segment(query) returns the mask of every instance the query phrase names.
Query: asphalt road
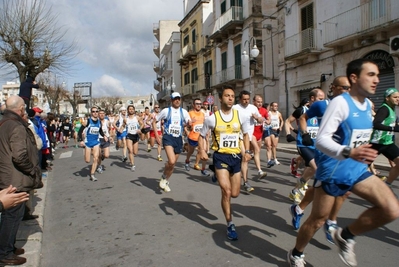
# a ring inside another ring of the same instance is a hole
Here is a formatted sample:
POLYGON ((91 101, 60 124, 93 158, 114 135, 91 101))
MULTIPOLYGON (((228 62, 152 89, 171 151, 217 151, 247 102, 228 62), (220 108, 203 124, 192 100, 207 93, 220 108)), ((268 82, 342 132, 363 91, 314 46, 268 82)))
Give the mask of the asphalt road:
MULTIPOLYGON (((83 158, 82 149, 59 149, 53 166, 54 170, 48 181, 44 220, 41 267, 66 266, 248 266, 288 266, 286 259, 287 251, 293 248, 297 232, 291 227, 288 209, 291 204, 287 194, 295 184, 295 179, 288 175, 290 157, 294 155, 287 153, 277 153, 281 165, 266 169, 269 175, 263 180, 254 179, 256 171, 252 162, 250 166, 251 185, 256 188, 251 195, 244 193, 232 201, 233 217, 239 237, 239 241, 229 241, 226 237, 226 225, 220 204, 220 190, 218 185, 210 182, 210 178, 201 176, 197 170, 185 171, 183 165, 185 154, 181 156, 170 182, 171 193, 163 193, 158 187, 158 183, 164 163, 156 161, 156 150, 149 153, 143 150, 144 145, 140 144, 139 155, 136 159, 136 172, 131 172, 129 166, 120 160, 120 152, 111 152, 111 158, 105 161, 106 172, 96 175, 98 182, 90 182, 88 177, 89 169, 83 158)), ((395 222, 362 236, 357 237, 356 251, 359 266, 395 266, 399 260, 397 249, 399 245, 399 223, 395 222)), ((307 266, 345 266, 338 257, 335 246, 328 243, 320 229, 305 251, 307 266)), ((339 224, 343 226, 349 223, 368 206, 366 202, 352 195, 348 199, 340 213, 339 224)), ((397 185, 394 192, 399 193, 397 185)), ((307 217, 310 206, 303 219, 307 217)), ((264 160, 261 165, 266 166, 264 160)))

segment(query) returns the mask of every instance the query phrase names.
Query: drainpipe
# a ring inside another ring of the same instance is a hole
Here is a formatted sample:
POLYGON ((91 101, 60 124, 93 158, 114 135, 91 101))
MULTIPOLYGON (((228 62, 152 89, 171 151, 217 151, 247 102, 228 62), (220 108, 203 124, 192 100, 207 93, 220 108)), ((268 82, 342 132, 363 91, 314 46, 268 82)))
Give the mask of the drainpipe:
POLYGON ((289 93, 288 88, 287 71, 287 65, 285 62, 285 68, 284 72, 285 80, 285 85, 286 101, 286 117, 288 117, 289 111, 289 93))

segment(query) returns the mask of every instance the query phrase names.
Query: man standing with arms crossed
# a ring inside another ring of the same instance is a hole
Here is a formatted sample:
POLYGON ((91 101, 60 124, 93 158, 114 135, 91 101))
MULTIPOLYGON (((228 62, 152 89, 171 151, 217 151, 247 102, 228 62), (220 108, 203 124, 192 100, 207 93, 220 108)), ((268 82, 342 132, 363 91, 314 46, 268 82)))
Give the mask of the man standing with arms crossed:
MULTIPOLYGON (((255 160, 255 164, 258 171, 259 178, 263 178, 268 174, 261 170, 260 163, 259 152, 260 154, 260 149, 258 146, 256 138, 253 137, 255 123, 263 123, 264 119, 259 113, 258 109, 254 105, 250 104, 250 93, 244 90, 239 93, 239 99, 240 103, 233 106, 233 109, 237 110, 242 114, 242 118, 248 121, 250 126, 248 133, 250 143, 254 150, 255 160)), ((241 170, 244 182, 244 188, 247 192, 251 192, 255 189, 248 183, 248 161, 241 161, 241 170)))
POLYGON ((212 148, 215 151, 213 155, 213 164, 215 167, 215 171, 222 193, 221 203, 227 224, 227 238, 230 240, 237 240, 238 236, 232 219, 231 210, 231 198, 237 198, 240 192, 241 178, 241 161, 249 161, 252 157, 252 151, 249 150, 250 144, 249 139, 250 123, 241 112, 232 108, 234 103, 235 95, 232 88, 225 88, 219 96, 221 104, 220 109, 205 120, 204 126, 201 130, 200 136, 198 142, 198 149, 202 160, 207 160, 208 156, 204 146, 204 141, 209 130, 211 130, 214 138, 212 148), (243 132, 243 140, 245 153, 241 154, 240 137, 240 132, 243 132))
MULTIPOLYGON (((156 129, 156 123, 160 121, 164 121, 164 133, 162 137, 162 143, 164 147, 168 160, 165 164, 165 167, 162 176, 158 186, 166 192, 170 192, 171 190, 169 186, 169 180, 172 174, 179 155, 182 151, 183 147, 182 135, 185 125, 191 124, 190 116, 186 110, 180 107, 181 99, 180 93, 174 91, 171 95, 171 107, 163 109, 153 121, 153 129, 156 129)), ((159 146, 161 143, 161 137, 159 136, 157 131, 155 131, 155 137, 159 146)))
MULTIPOLYGON (((192 124, 191 127, 191 132, 186 129, 188 145, 188 149, 186 158, 185 163, 185 168, 188 172, 190 169, 189 160, 195 149, 198 145, 198 141, 200 134, 202 128, 204 123, 205 117, 204 113, 201 110, 201 104, 202 106, 201 99, 197 98, 193 100, 193 109, 189 113, 192 124)), ((202 160, 202 170, 199 166, 200 156, 199 152, 197 152, 196 160, 194 165, 194 169, 201 170, 201 174, 204 176, 209 176, 209 173, 205 170, 206 162, 202 160)), ((204 141, 207 142, 207 140, 204 141)))
POLYGON ((370 138, 372 130, 371 104, 367 97, 375 92, 379 80, 378 76, 379 72, 378 67, 375 63, 367 59, 357 59, 348 64, 346 73, 352 88, 349 93, 345 93, 333 99, 326 109, 316 140, 316 157, 317 170, 315 178, 314 200, 311 214, 299 230, 294 249, 288 252, 287 259, 290 266, 305 266, 303 251, 315 233, 325 222, 334 204, 335 197, 341 196, 350 191, 370 202, 372 206, 364 211, 353 223, 343 229, 339 227, 333 234, 334 241, 338 248, 340 258, 349 266, 357 266, 356 256, 354 251, 355 237, 389 223, 399 217, 399 202, 387 185, 376 176, 367 171, 367 165, 374 161, 378 154, 368 142, 370 138))

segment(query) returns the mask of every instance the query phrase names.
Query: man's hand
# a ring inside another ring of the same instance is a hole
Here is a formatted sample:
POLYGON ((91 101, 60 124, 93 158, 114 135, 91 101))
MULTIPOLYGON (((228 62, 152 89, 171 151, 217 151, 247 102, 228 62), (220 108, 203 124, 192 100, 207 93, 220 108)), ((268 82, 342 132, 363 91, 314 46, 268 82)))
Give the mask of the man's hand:
POLYGON ((207 161, 208 159, 208 155, 204 149, 203 148, 200 152, 200 159, 204 161, 207 161))
POLYGON ((244 159, 244 162, 247 162, 251 160, 253 156, 252 154, 246 153, 244 155, 243 161, 244 159))
POLYGON ((292 142, 297 140, 291 135, 291 134, 287 134, 286 137, 287 142, 292 142))
POLYGON ((309 133, 304 133, 306 134, 302 134, 302 144, 306 146, 313 146, 314 144, 312 139, 311 138, 309 133))
POLYGON ((355 148, 352 148, 350 152, 350 156, 349 157, 353 159, 366 164, 370 164, 373 163, 376 158, 377 158, 378 154, 377 150, 373 149, 371 144, 366 144, 355 148))
POLYGON ((10 185, 9 187, 0 191, 0 199, 3 204, 4 209, 6 209, 17 206, 17 205, 26 201, 29 199, 29 194, 25 192, 15 193, 16 192, 16 188, 10 185))

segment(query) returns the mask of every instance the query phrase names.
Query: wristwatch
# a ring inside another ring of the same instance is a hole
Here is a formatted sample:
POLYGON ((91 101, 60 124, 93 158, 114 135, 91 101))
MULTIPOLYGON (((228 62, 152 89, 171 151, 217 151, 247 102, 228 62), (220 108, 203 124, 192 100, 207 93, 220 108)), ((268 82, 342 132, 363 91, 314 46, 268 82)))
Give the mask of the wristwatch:
POLYGON ((347 159, 348 158, 349 158, 351 150, 351 147, 347 146, 342 150, 342 156, 347 159))
POLYGON ((245 153, 248 154, 252 154, 252 151, 250 150, 245 150, 245 153))

